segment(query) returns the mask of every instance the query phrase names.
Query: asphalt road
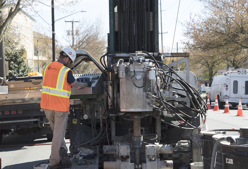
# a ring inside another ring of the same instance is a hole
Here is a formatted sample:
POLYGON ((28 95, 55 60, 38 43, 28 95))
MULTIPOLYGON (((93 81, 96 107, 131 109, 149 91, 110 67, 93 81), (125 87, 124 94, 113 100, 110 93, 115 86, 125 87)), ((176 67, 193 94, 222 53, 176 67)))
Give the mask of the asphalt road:
MULTIPOLYGON (((38 133, 31 133, 28 135, 22 136, 17 134, 8 136, 4 138, 2 143, 0 146, 0 156, 2 163, 2 169, 33 169, 33 166, 48 160, 50 154, 51 142, 48 142, 45 135, 40 134, 42 133, 36 132, 38 133)), ((243 105, 243 111, 244 117, 236 116, 237 112, 237 107, 235 108, 230 107, 230 114, 222 113, 225 111, 222 109, 219 111, 208 110, 207 114, 207 118, 206 122, 208 130, 217 129, 238 129, 242 127, 248 127, 248 108, 243 105)), ((67 147, 69 147, 69 140, 66 140, 67 144, 67 147)), ((212 104, 212 109, 214 108, 214 104, 212 104)))
MULTIPOLYGON (((15 134, 3 138, 2 144, 0 146, 0 156, 2 164, 2 169, 33 169, 33 165, 34 166, 40 163, 47 162, 50 155, 51 149, 51 142, 48 142, 46 136, 41 134, 42 133, 36 132, 38 133, 31 133, 27 135, 23 136, 15 134)), ((66 140, 67 146, 69 149, 69 140, 66 140)))
POLYGON ((211 110, 208 110, 207 115, 206 125, 208 130, 219 129, 239 129, 242 127, 248 127, 248 108, 247 106, 243 106, 243 117, 241 116, 237 116, 238 107, 229 107, 230 113, 224 113, 224 109, 220 109, 219 111, 213 111, 214 107, 214 104, 211 104, 211 110))

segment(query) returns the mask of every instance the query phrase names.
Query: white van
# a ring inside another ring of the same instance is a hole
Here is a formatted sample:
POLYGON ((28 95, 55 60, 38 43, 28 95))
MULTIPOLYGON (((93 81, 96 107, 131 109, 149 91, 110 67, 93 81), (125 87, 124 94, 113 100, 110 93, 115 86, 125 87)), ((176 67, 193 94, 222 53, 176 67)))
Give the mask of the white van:
POLYGON ((228 99, 228 102, 232 104, 233 107, 236 107, 238 104, 240 99, 241 100, 243 105, 248 103, 248 71, 245 70, 247 69, 241 69, 236 71, 227 72, 221 75, 218 75, 213 78, 212 84, 210 89, 207 93, 209 94, 210 102, 215 102, 215 95, 217 94, 219 106, 221 108, 223 108, 225 103, 226 99, 228 99))

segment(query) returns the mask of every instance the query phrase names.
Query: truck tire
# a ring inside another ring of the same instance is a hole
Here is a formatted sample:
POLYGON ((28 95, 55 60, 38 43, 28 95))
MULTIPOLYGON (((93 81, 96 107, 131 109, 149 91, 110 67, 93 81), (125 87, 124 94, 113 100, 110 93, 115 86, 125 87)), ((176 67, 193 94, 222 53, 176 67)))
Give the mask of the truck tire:
POLYGON ((46 136, 48 141, 52 141, 53 135, 53 133, 50 133, 46 134, 46 136))
POLYGON ((220 109, 224 108, 225 102, 221 102, 219 98, 219 97, 218 95, 218 100, 219 108, 222 108, 220 109))

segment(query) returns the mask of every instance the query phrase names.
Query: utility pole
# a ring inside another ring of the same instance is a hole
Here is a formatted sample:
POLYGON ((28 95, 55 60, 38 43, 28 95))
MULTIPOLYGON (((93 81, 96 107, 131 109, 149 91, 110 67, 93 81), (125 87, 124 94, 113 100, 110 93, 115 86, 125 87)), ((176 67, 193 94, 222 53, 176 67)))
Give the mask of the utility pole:
POLYGON ((53 61, 55 61, 55 28, 54 13, 54 0, 51 0, 51 6, 52 20, 52 47, 53 57, 53 61))
POLYGON ((4 44, 4 39, 2 39, 2 41, 0 43, 0 77, 4 77, 5 79, 6 75, 6 71, 5 67, 6 67, 5 63, 5 59, 4 44))
MULTIPOLYGON (((6 72, 7 74, 6 69, 5 59, 4 44, 4 38, 2 38, 2 41, 0 43, 0 77, 2 77, 6 78, 6 72)), ((0 11, 0 22, 3 23, 2 16, 2 11, 0 11)))
MULTIPOLYGON (((178 41, 177 43, 177 54, 178 52, 178 41)), ((177 64, 177 69, 179 69, 179 64, 177 64)), ((177 60, 180 60, 178 58, 177 56, 177 60)))
POLYGON ((162 49, 162 55, 163 53, 163 36, 162 31, 163 33, 162 20, 162 5, 161 0, 160 1, 160 12, 161 26, 161 49, 162 47, 161 51, 162 49))
MULTIPOLYGON (((55 22, 57 21, 69 16, 73 15, 79 12, 87 12, 85 11, 79 11, 64 17, 56 20, 56 21, 54 19, 54 0, 51 0, 51 9, 52 23, 52 49, 53 57, 53 61, 55 61, 55 22)), ((74 42, 74 36, 73 38, 73 44, 74 42)), ((75 21, 73 22, 77 22, 79 21, 75 21)), ((72 26, 73 28, 73 25, 72 26)))
POLYGON ((74 22, 80 22, 78 21, 64 21, 67 22, 71 22, 72 24, 72 49, 74 46, 74 22))
POLYGON ((37 51, 38 63, 38 73, 39 71, 39 50, 38 39, 37 42, 37 51))

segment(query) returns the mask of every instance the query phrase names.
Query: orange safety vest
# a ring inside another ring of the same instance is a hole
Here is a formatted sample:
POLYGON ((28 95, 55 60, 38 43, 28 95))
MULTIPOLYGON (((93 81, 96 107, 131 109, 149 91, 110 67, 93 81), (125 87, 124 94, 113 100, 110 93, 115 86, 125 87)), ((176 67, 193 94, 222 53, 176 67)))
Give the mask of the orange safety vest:
POLYGON ((67 112, 69 111, 70 102, 69 100, 71 92, 71 86, 67 81, 67 77, 68 71, 72 71, 71 69, 65 66, 61 63, 55 61, 51 63, 46 65, 45 65, 42 72, 43 72, 43 80, 42 93, 40 106, 42 109, 46 109, 58 111, 67 112))

